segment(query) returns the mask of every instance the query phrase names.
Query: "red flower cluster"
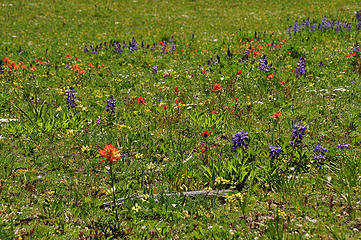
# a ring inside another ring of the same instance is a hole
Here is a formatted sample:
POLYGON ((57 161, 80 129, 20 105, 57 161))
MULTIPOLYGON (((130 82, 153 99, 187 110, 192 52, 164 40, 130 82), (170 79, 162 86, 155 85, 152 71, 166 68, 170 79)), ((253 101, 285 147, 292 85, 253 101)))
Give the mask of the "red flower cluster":
POLYGON ((209 135, 210 135, 211 131, 207 132, 205 129, 205 131, 201 133, 206 139, 209 135))
POLYGON ((106 157, 103 159, 98 161, 98 163, 104 162, 105 161, 109 161, 111 163, 117 161, 114 159, 120 159, 121 157, 116 155, 120 154, 118 153, 120 152, 116 149, 115 149, 113 145, 105 145, 107 146, 103 149, 99 149, 99 152, 101 157, 106 157))
POLYGON ((145 103, 145 99, 143 97, 139 97, 137 100, 138 103, 145 103))
POLYGON ((280 120, 280 115, 281 117, 282 112, 279 113, 275 112, 276 113, 272 116, 270 117, 276 120, 280 120))
POLYGON ((223 89, 221 85, 217 83, 213 85, 213 87, 212 91, 216 91, 221 90, 223 89))

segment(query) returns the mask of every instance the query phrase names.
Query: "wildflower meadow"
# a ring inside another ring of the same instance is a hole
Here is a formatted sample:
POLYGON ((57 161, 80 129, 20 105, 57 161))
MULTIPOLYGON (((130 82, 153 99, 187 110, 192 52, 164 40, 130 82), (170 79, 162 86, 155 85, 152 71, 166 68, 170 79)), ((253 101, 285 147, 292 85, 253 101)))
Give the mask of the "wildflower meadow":
POLYGON ((0 45, 0 239, 311 239, 361 239, 361 2, 337 0, 273 1, 200 1, 196 0, 174 1, 137 0, 131 1, 43 1, 0 1, 0 25, 2 30, 0 45))

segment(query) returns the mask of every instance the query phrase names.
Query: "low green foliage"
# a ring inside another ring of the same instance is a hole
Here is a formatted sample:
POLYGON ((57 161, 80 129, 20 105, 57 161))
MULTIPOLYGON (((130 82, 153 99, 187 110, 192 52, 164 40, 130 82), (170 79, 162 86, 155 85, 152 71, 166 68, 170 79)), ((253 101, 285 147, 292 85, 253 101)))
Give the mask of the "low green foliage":
POLYGON ((359 239, 361 230, 360 103, 361 94, 359 45, 361 17, 356 13, 361 7, 358 1, 307 1, 295 5, 290 1, 273 2, 265 1, 102 1, 52 1, 3 2, 0 6, 0 24, 3 34, 0 44, 0 157, 0 239, 146 239, 150 238, 231 239, 359 239), (191 196, 180 193, 200 190, 191 196), (221 194, 225 190, 233 192, 226 196, 221 194), (219 194, 207 195, 213 189, 219 194), (99 163, 103 156, 107 164, 99 163))

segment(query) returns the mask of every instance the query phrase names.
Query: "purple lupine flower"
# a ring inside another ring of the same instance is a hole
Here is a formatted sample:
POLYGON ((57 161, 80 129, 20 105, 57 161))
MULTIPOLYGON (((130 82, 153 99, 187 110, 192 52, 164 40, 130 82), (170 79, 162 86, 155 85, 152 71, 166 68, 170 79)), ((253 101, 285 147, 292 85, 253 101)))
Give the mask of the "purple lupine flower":
POLYGON ((135 50, 137 50, 138 49, 137 44, 137 43, 134 37, 133 37, 130 43, 129 44, 129 49, 132 54, 135 50))
POLYGON ((66 64, 65 67, 66 69, 70 70, 71 68, 69 64, 66 64))
POLYGON ((305 20, 304 21, 304 25, 305 27, 309 27, 310 25, 309 17, 305 20))
POLYGON ((173 41, 171 47, 170 52, 173 53, 176 49, 176 43, 177 42, 173 41))
POLYGON ((271 65, 268 65, 268 61, 266 59, 264 54, 260 59, 259 61, 258 70, 262 71, 269 72, 270 70, 271 65))
POLYGON ((361 28, 361 21, 358 21, 357 26, 357 30, 360 30, 361 28))
POLYGON ((115 112, 116 102, 114 98, 113 99, 113 95, 110 95, 109 100, 107 100, 107 102, 106 111, 111 113, 112 114, 116 113, 115 112))
POLYGON ((306 76, 306 68, 305 70, 306 65, 306 61, 305 56, 301 56, 298 62, 296 69, 296 77, 298 78, 302 75, 306 76))
POLYGON ((121 54, 123 51, 123 49, 119 43, 117 43, 114 48, 115 48, 115 52, 119 54, 121 54))
POLYGON ((277 159, 282 151, 281 147, 277 147, 271 146, 269 148, 269 157, 272 159, 277 159))
POLYGON ((100 124, 100 120, 99 116, 96 120, 96 123, 99 124, 100 124))
POLYGON ((296 147, 301 144, 304 136, 305 135, 306 127, 305 125, 300 125, 296 124, 294 127, 292 134, 291 141, 290 139, 289 143, 292 147, 296 147))
POLYGON ((356 19, 359 21, 361 21, 361 12, 357 11, 355 15, 356 19))
POLYGON ((240 148, 244 150, 248 149, 249 143, 249 138, 248 133, 244 131, 240 131, 232 136, 233 143, 233 147, 235 150, 240 148))
POLYGON ((351 24, 347 23, 349 24, 346 24, 346 28, 345 26, 346 30, 347 31, 349 32, 351 29, 351 24))
POLYGON ((334 25, 335 29, 336 29, 336 33, 338 33, 341 29, 342 26, 341 23, 342 22, 336 21, 334 25))
POLYGON ((337 147, 341 149, 349 149, 349 144, 346 144, 338 143, 337 147))
POLYGON ((23 49, 22 51, 21 46, 18 51, 18 55, 24 54, 23 53, 23 49))
POLYGON ((167 44, 167 43, 164 39, 163 43, 164 43, 161 49, 161 52, 164 53, 166 52, 167 44))
POLYGON ((291 27, 289 27, 287 31, 287 33, 289 36, 290 39, 292 35, 291 31, 291 27))
POLYGON ((153 50, 151 51, 155 50, 155 46, 156 47, 154 42, 150 50, 153 50))
POLYGON ((323 145, 318 144, 314 150, 315 153, 318 153, 325 154, 327 151, 326 147, 321 146, 323 145))
POLYGON ((298 24, 296 20, 294 24, 293 23, 293 28, 292 29, 294 33, 295 34, 298 30, 298 24))
POLYGON ((152 68, 153 73, 156 74, 158 71, 158 65, 154 65, 152 68))
POLYGON ((67 106, 70 110, 70 108, 75 108, 77 106, 75 102, 75 91, 73 87, 70 87, 69 91, 68 89, 66 94, 67 98, 67 102, 66 100, 67 106))
POLYGON ((350 52, 351 53, 358 53, 360 49, 359 46, 358 42, 356 40, 356 42, 350 52))
POLYGON ((83 49, 83 52, 86 53, 89 51, 86 45, 85 45, 83 49))
POLYGON ((317 26, 317 24, 315 21, 312 25, 311 23, 311 31, 314 32, 317 26))
POLYGON ((313 157, 313 160, 317 161, 318 163, 322 163, 326 160, 326 156, 324 154, 320 153, 316 155, 313 157))

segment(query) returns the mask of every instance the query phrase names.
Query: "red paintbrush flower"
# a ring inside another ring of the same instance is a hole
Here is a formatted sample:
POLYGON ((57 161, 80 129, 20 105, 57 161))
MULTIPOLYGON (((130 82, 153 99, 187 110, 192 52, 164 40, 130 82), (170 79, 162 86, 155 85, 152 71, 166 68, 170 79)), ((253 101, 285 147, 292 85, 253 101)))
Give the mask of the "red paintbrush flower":
POLYGON ((137 100, 138 103, 145 103, 145 99, 143 97, 139 97, 137 100))
POLYGON ((276 113, 272 116, 270 117, 276 120, 280 120, 280 115, 281 117, 282 112, 279 113, 275 112, 276 113))
POLYGON ((205 131, 201 133, 205 138, 207 138, 211 132, 212 131, 207 132, 205 129, 205 131))
POLYGON ((179 92, 179 90, 176 86, 174 90, 175 92, 179 92))
POLYGON ((118 153, 120 152, 116 149, 115 149, 113 145, 105 145, 107 146, 103 149, 99 149, 99 152, 101 157, 106 157, 103 159, 98 161, 98 163, 104 162, 105 161, 109 161, 111 163, 117 161, 114 159, 120 159, 121 157, 116 155, 120 154, 118 153))
POLYGON ((163 108, 165 110, 169 107, 167 105, 164 105, 160 107, 163 108))
POLYGON ((217 83, 213 85, 213 87, 212 91, 217 91, 223 89, 220 84, 217 83))
POLYGON ((242 74, 242 71, 240 69, 237 73, 238 75, 242 74))

